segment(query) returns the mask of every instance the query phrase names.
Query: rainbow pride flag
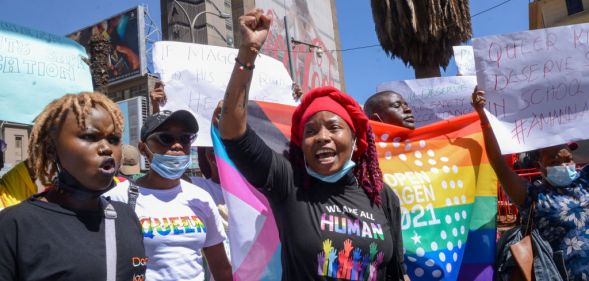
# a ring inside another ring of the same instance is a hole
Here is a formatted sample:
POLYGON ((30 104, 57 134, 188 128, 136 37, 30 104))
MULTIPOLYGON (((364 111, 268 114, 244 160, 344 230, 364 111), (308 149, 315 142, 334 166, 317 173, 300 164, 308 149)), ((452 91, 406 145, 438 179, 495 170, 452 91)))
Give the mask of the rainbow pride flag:
POLYGON ((413 130, 409 130, 381 123, 372 123, 377 142, 377 149, 385 183, 395 191, 401 201, 403 239, 405 250, 405 263, 410 280, 492 280, 496 241, 497 179, 486 156, 482 134, 476 112, 466 115, 439 122, 413 130))
MULTIPOLYGON (((485 154, 478 117, 474 113, 422 127, 413 131, 376 122, 372 123, 377 142, 380 163, 385 181, 398 195, 401 200, 403 237, 405 249, 405 262, 408 274, 412 280, 492 280, 495 251, 497 200, 497 187, 496 178, 485 154)), ((225 152, 217 131, 213 127, 212 135, 221 181, 229 213, 229 234, 234 280, 279 280, 281 275, 280 246, 276 224, 267 200, 241 176, 225 152)), ((266 142, 274 151, 281 152, 287 149, 290 136, 290 117, 295 107, 263 102, 250 102, 248 106, 248 123, 266 142)))

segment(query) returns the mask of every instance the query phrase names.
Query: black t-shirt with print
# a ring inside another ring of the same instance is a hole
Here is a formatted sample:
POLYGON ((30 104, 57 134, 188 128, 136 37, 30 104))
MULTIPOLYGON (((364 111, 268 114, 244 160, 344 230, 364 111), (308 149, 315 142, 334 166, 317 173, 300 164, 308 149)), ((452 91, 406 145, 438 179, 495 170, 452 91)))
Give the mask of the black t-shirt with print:
MULTIPOLYGON (((40 201, 34 196, 19 204, 0 211, 0 281, 29 280, 106 280, 106 255, 103 211, 76 211, 63 208, 57 204, 40 201)), ((146 262, 141 229, 135 214, 125 203, 111 202, 118 214, 115 222, 117 255, 117 280, 144 280, 146 262)))
POLYGON ((402 264, 403 257, 400 219, 399 198, 388 188, 383 188, 383 206, 373 205, 363 189, 359 187, 356 179, 351 172, 335 183, 327 183, 310 177, 305 177, 302 170, 294 168, 285 157, 272 151, 249 127, 245 135, 238 139, 224 141, 229 156, 235 163, 240 172, 269 199, 277 224, 282 245, 283 280, 402 280, 403 269, 402 264), (307 187, 302 184, 307 178, 308 182, 307 187), (385 214, 387 209, 391 224, 385 214))

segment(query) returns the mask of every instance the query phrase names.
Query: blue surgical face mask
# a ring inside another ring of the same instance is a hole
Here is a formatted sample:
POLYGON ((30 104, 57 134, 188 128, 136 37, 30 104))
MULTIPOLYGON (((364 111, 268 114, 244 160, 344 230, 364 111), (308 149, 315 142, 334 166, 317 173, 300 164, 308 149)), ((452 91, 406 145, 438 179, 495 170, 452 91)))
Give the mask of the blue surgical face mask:
POLYGON ((579 173, 576 170, 575 164, 570 164, 563 166, 562 165, 556 166, 550 166, 546 168, 547 172, 545 179, 552 185, 556 187, 564 187, 570 185, 573 181, 579 177, 579 173))
POLYGON ((186 170, 192 163, 190 155, 184 155, 180 156, 172 155, 165 155, 154 153, 152 153, 151 168, 159 175, 164 178, 172 180, 176 180, 180 178, 186 170))
MULTIPOLYGON (((351 160, 354 152, 353 148, 349 159, 344 164, 340 170, 330 175, 321 175, 310 169, 306 163, 306 158, 305 161, 305 167, 308 174, 313 177, 325 182, 331 183, 335 183, 348 173, 351 169, 355 167, 355 162, 351 160)), ((355 147, 355 142, 354 140, 354 146, 352 147, 355 147)))
POLYGON ((306 170, 309 175, 318 179, 325 182, 332 183, 336 182, 339 180, 349 172, 356 164, 352 160, 348 160, 343 166, 340 170, 330 175, 325 176, 317 173, 312 170, 305 164, 305 166, 306 170))

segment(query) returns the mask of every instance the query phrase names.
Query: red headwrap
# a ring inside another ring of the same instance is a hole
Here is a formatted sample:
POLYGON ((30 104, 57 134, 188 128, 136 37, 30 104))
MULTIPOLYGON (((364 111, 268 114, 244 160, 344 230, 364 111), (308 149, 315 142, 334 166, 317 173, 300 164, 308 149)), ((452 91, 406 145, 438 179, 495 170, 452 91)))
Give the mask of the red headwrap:
POLYGON ((328 111, 338 115, 347 123, 355 134, 357 141, 357 150, 354 154, 354 159, 366 152, 368 146, 367 137, 368 119, 359 104, 351 97, 331 86, 326 86, 313 89, 303 96, 300 104, 295 110, 292 116, 291 137, 292 142, 301 147, 304 125, 314 114, 320 111, 328 111))

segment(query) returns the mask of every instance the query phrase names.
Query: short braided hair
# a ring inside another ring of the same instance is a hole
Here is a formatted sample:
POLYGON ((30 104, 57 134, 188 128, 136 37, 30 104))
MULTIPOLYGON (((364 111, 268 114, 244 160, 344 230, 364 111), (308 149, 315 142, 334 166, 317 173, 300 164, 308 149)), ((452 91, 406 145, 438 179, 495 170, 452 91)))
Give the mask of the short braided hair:
POLYGON ((31 139, 29 145, 29 154, 28 163, 41 183, 46 186, 50 186, 57 172, 57 165, 55 160, 50 157, 56 155, 55 141, 62 128, 68 113, 73 112, 80 128, 86 129, 86 119, 91 110, 99 106, 103 107, 110 115, 114 121, 115 133, 122 134, 124 126, 124 118, 118 106, 104 94, 96 92, 83 92, 78 94, 68 94, 60 98, 53 101, 47 105, 37 118, 31 132, 31 139))

